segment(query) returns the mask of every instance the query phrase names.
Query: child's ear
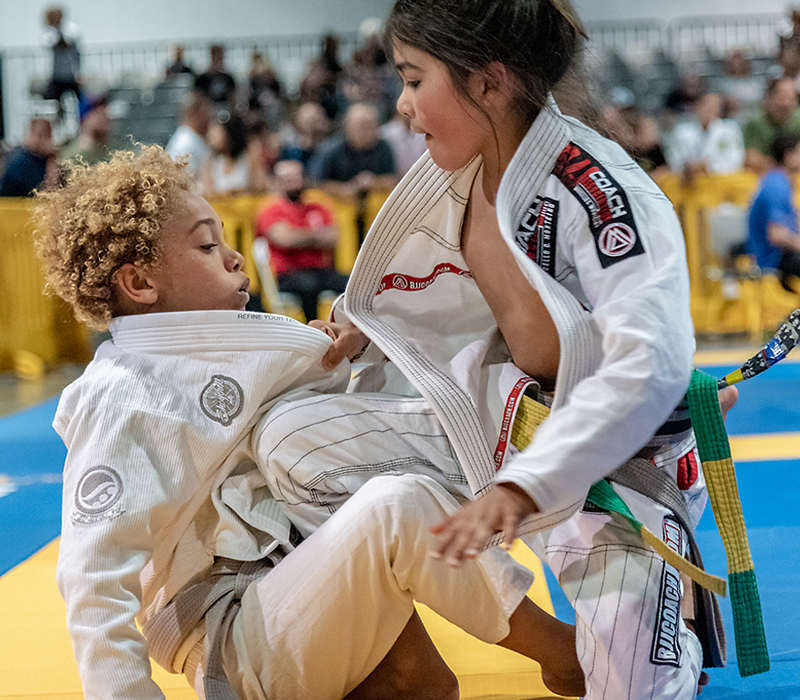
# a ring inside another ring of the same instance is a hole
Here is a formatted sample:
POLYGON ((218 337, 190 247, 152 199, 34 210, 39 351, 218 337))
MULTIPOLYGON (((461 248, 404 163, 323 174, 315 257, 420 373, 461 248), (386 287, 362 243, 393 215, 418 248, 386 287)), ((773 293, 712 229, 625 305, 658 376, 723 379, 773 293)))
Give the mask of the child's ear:
POLYGON ((147 273, 132 263, 126 263, 117 271, 116 278, 116 284, 119 294, 125 299, 140 304, 154 304, 158 299, 158 293, 154 284, 147 273))
POLYGON ((488 64, 482 72, 482 98, 490 105, 500 109, 505 109, 512 99, 514 95, 515 81, 513 76, 502 62, 495 61, 488 64))

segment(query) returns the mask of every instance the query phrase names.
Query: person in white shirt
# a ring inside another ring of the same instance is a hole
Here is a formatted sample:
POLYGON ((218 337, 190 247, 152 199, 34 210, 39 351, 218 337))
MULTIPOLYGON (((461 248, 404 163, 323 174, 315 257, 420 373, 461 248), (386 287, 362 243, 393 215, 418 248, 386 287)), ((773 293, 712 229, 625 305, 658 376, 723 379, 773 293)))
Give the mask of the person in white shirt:
POLYGON ((677 124, 668 138, 666 157, 671 169, 688 177, 703 172, 719 174, 736 172, 744 167, 745 151, 741 128, 736 121, 722 117, 723 100, 720 93, 706 93, 699 100, 693 117, 677 124))
POLYGON ((200 182, 204 165, 209 158, 210 150, 206 141, 206 137, 211 120, 211 105, 209 100, 198 91, 190 95, 183 107, 181 123, 171 137, 166 147, 167 152, 174 158, 188 157, 187 166, 189 172, 196 182, 200 182))

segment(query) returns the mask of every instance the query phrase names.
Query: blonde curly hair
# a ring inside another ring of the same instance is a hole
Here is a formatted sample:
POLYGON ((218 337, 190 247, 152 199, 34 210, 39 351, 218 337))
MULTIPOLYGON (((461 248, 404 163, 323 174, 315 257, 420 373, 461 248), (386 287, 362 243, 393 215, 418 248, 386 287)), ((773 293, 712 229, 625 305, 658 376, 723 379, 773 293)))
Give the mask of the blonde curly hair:
POLYGON ((57 294, 72 306, 77 318, 94 329, 104 330, 116 314, 115 276, 121 266, 129 262, 144 269, 153 266, 161 255, 161 233, 181 192, 193 191, 194 183, 183 162, 176 162, 159 146, 143 147, 140 154, 128 151, 118 151, 106 162, 91 166, 81 163, 76 164, 69 173, 65 186, 57 190, 37 192, 34 217, 36 250, 44 265, 48 290, 57 294))

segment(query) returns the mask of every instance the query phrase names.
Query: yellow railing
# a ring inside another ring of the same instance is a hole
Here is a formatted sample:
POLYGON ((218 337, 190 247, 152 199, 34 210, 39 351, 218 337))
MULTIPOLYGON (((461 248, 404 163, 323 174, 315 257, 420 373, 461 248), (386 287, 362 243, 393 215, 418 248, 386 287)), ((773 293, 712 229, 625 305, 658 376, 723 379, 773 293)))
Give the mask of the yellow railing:
POLYGON ((87 331, 75 319, 69 307, 55 296, 43 295, 44 279, 34 252, 30 221, 30 201, 23 199, 0 199, 0 281, 0 370, 14 370, 22 376, 36 378, 44 372, 45 366, 69 361, 86 362, 90 355, 90 346, 87 331))
MULTIPOLYGON (((800 303, 798 296, 784 291, 771 275, 756 280, 740 275, 738 299, 724 298, 718 273, 723 265, 712 245, 708 214, 725 201, 745 208, 757 187, 757 178, 748 172, 731 175, 699 177, 688 187, 676 175, 659 179, 659 184, 675 206, 681 220, 685 236, 691 288, 692 314, 697 332, 749 332, 754 341, 773 328, 800 303)), ((3 254, 0 258, 0 370, 14 369, 23 375, 36 376, 48 365, 69 361, 86 361, 91 351, 89 336, 64 303, 55 297, 43 294, 44 281, 34 254, 30 228, 30 201, 21 199, 0 199, 0 238, 3 254)), ((260 292, 258 271, 251 255, 257 212, 271 200, 269 196, 214 197, 211 202, 223 220, 226 240, 244 254, 246 270, 252 281, 252 291, 260 292)), ((322 192, 311 190, 307 196, 330 206, 341 231, 341 239, 336 251, 336 265, 341 273, 351 272, 358 248, 356 203, 333 200, 322 192)), ((363 224, 369 227, 388 193, 373 193, 367 201, 363 224)))
MULTIPOLYGON (((44 280, 34 251, 30 225, 31 202, 26 199, 0 198, 0 294, 0 371, 14 370, 20 375, 34 378, 42 374, 47 366, 65 362, 86 362, 91 356, 91 338, 85 328, 77 322, 68 306, 55 296, 43 294, 44 280)), ((223 221, 226 240, 245 256, 245 269, 251 279, 253 291, 260 292, 258 272, 251 255, 257 214, 270 198, 264 196, 244 195, 233 197, 218 197, 210 200, 223 221)), ((308 194, 309 199, 327 204, 332 210, 342 233, 335 257, 337 269, 346 275, 351 271, 358 249, 356 203, 335 201, 320 191, 311 190, 308 194)), ((368 227, 389 193, 372 193, 367 201, 364 222, 368 227)))
POLYGON ((726 175, 708 175, 695 178, 690 185, 685 184, 678 175, 669 175, 658 180, 658 184, 671 200, 680 218, 685 238, 691 290, 691 308, 696 331, 703 333, 722 333, 747 332, 755 343, 764 335, 775 328, 792 310, 800 305, 800 296, 784 291, 773 274, 766 273, 752 278, 744 269, 737 277, 737 296, 723 295, 723 280, 721 276, 725 263, 714 249, 710 222, 712 212, 726 201, 745 210, 758 187, 758 177, 749 171, 726 175))

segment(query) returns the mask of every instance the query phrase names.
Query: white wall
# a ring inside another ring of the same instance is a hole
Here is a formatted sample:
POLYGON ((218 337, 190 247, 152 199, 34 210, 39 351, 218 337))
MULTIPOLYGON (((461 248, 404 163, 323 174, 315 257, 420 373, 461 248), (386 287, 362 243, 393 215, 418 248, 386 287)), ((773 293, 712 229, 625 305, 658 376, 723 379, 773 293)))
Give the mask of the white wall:
POLYGON ((319 34, 327 30, 354 32, 365 18, 382 17, 388 12, 392 0, 0 0, 0 48, 38 45, 42 29, 42 18, 46 8, 55 5, 64 6, 67 19, 78 25, 84 44, 133 41, 158 40, 224 39, 242 37, 319 34))
MULTIPOLYGON (((299 34, 318 34, 326 30, 354 31, 364 18, 386 15, 393 0, 18 0, 0 0, 0 48, 38 45, 43 11, 52 4, 59 4, 67 8, 68 17, 80 27, 85 44, 96 43, 153 40, 219 39, 299 34)), ((622 19, 656 19, 668 21, 677 17, 721 14, 778 13, 786 11, 788 0, 759 0, 756 8, 751 0, 606 0, 573 0, 586 22, 622 19)))
POLYGON ((753 14, 766 15, 786 12, 787 8, 795 4, 800 5, 800 1, 784 0, 759 0, 755 3, 750 0, 572 0, 584 21, 646 20, 655 19, 663 21, 669 21, 679 17, 690 17, 722 15, 742 15, 753 14))

